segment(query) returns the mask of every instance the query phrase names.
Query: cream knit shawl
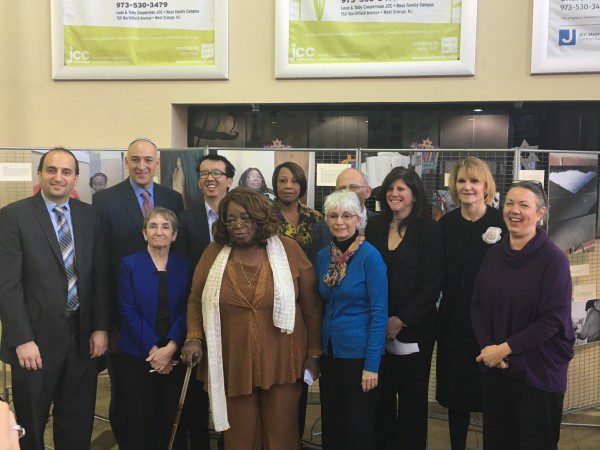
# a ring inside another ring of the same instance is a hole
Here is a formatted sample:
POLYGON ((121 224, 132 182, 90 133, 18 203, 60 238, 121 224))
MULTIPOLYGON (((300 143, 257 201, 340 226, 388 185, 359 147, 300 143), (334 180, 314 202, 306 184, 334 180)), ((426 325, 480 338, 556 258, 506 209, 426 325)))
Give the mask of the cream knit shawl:
MULTIPOLYGON (((203 326, 206 340, 208 363, 208 390, 215 431, 223 431, 229 429, 224 380, 220 313, 219 302, 221 285, 225 270, 232 248, 226 244, 218 254, 209 272, 202 295, 203 326)), ((267 255, 273 275, 274 289, 273 323, 284 333, 290 334, 294 331, 295 317, 295 296, 293 280, 285 249, 279 237, 273 236, 267 240, 267 255)))

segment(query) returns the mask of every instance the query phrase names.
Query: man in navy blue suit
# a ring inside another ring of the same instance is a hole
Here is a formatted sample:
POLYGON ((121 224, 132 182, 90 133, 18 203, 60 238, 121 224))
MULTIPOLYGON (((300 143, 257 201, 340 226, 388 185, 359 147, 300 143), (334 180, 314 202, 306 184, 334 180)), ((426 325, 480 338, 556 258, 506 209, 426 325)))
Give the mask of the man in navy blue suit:
POLYGON ((146 245, 141 231, 145 213, 156 206, 166 207, 178 215, 183 209, 183 200, 181 194, 154 182, 155 173, 160 164, 158 150, 155 144, 149 138, 137 138, 129 144, 125 161, 125 165, 129 172, 129 177, 121 183, 93 194, 92 201, 100 217, 102 231, 105 235, 109 266, 109 278, 111 321, 111 335, 109 339, 109 351, 107 361, 111 382, 111 402, 109 412, 110 423, 120 449, 127 450, 131 448, 124 424, 127 420, 119 401, 123 398, 119 385, 118 354, 109 352, 115 350, 114 346, 120 327, 120 318, 118 304, 119 265, 122 258, 144 249, 146 245))

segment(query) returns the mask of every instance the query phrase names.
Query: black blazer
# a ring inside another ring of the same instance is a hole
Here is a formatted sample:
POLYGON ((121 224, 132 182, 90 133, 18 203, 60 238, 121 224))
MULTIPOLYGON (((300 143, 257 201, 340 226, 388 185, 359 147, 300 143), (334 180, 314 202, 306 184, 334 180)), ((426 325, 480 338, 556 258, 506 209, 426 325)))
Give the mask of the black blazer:
POLYGON ((185 210, 179 215, 179 228, 176 240, 173 245, 173 251, 177 254, 191 261, 192 270, 194 270, 205 249, 210 243, 210 235, 206 207, 205 203, 203 200, 202 203, 185 210))
MULTIPOLYGON (((309 257, 314 267, 316 267, 317 257, 319 251, 330 244, 333 239, 326 222, 326 217, 324 219, 318 222, 313 226, 312 233, 312 241, 309 253, 309 257)), ((367 209, 367 222, 373 218, 378 216, 378 214, 367 209)))
MULTIPOLYGON (((0 210, 0 318, 2 322, 2 338, 0 350, 0 359, 11 365, 18 364, 15 347, 32 340, 37 344, 45 367, 52 365, 64 354, 64 324, 67 305, 67 277, 57 237, 41 193, 13 203, 0 210)), ((78 300, 80 305, 80 349, 83 356, 89 355, 89 338, 92 332, 98 330, 108 330, 108 293, 106 289, 106 257, 98 217, 92 206, 75 199, 69 199, 76 258, 78 300)))
MULTIPOLYGON (((430 217, 413 223, 408 226, 404 238, 395 252, 392 266, 388 266, 388 280, 389 296, 388 315, 399 317, 406 326, 398 335, 397 339, 402 342, 434 342, 436 334, 436 303, 439 298, 443 274, 443 243, 441 230, 438 224, 430 217)), ((389 223, 382 215, 368 221, 365 233, 366 239, 379 250, 383 257, 387 251, 389 223)))
MULTIPOLYGON (((143 215, 134 191, 128 178, 123 182, 94 194, 92 198, 93 205, 98 212, 103 233, 105 235, 106 251, 109 263, 109 277, 111 324, 120 324, 120 317, 118 307, 118 292, 119 266, 122 258, 142 250, 147 246, 142 234, 143 222, 143 215)), ((183 209, 183 200, 180 193, 155 183, 153 189, 154 205, 168 208, 178 215, 183 209)))

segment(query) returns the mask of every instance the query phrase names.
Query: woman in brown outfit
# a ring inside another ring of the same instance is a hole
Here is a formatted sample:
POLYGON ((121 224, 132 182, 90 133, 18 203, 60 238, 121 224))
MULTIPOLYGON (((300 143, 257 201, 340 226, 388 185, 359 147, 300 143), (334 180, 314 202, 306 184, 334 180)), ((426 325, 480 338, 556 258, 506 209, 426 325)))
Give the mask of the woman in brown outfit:
POLYGON ((218 218, 213 227, 214 240, 204 252, 195 271, 188 306, 188 335, 181 355, 188 365, 197 353, 201 362, 199 373, 209 394, 215 429, 224 431, 225 450, 291 450, 299 448, 298 421, 298 406, 304 369, 309 369, 314 380, 318 375, 319 367, 322 313, 321 301, 317 291, 314 270, 299 245, 292 239, 276 236, 277 219, 263 195, 244 188, 236 188, 220 202, 218 218))

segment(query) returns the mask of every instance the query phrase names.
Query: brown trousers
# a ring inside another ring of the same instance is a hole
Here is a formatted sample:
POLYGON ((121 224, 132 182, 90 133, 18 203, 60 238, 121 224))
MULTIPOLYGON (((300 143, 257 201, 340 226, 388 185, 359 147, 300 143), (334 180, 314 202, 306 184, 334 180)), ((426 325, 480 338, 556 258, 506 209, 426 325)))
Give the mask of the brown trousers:
POLYGON ((294 450, 299 449, 298 413, 299 401, 301 393, 301 381, 292 384, 274 385, 266 390, 255 388, 251 395, 239 396, 227 398, 227 411, 230 428, 224 432, 224 438, 225 450, 294 450))

